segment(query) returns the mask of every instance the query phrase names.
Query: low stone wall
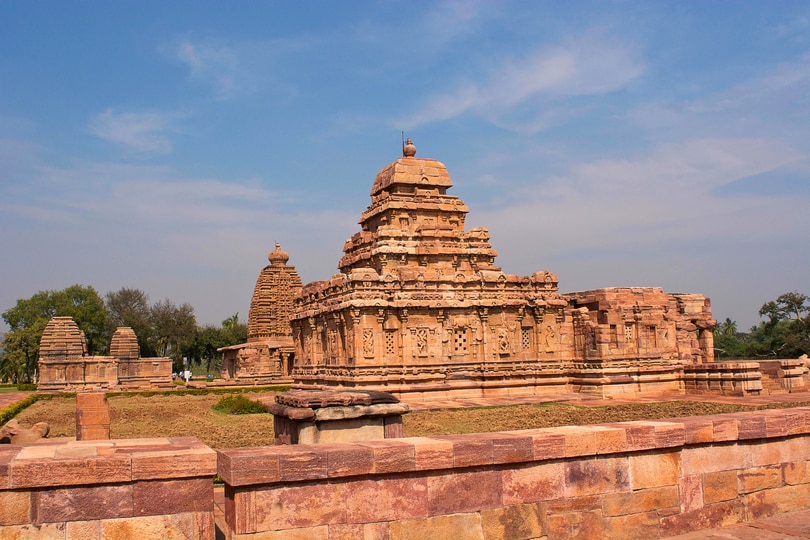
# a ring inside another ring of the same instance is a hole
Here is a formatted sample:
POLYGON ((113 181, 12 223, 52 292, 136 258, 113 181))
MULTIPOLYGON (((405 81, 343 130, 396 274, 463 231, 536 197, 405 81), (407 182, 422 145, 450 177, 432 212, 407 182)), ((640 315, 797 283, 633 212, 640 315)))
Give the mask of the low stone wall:
POLYGON ((726 525, 810 506, 810 407, 679 419, 476 434, 330 444, 231 449, 218 451, 218 472, 225 482, 225 517, 222 526, 228 539, 445 538, 658 538, 692 530, 726 525))
POLYGON ((752 395, 760 395, 763 389, 759 362, 735 361, 733 362, 713 362, 702 364, 685 365, 683 371, 683 377, 685 392, 691 394, 705 394, 747 396, 752 395))
POLYGON ((30 446, 0 445, 0 538, 48 538, 92 540, 114 538, 162 539, 167 538, 210 539, 215 538, 213 492, 213 477, 216 471, 216 453, 193 437, 161 438, 99 441, 47 440, 30 446))

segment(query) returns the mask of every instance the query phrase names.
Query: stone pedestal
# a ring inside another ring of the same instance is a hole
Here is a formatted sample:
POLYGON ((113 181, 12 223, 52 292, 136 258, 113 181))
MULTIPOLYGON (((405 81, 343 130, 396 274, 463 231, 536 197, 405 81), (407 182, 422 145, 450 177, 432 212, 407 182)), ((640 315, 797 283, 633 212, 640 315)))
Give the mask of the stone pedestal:
POLYGON ((269 406, 269 412, 274 415, 275 444, 303 444, 345 442, 402 437, 402 415, 410 411, 408 405, 401 403, 391 394, 371 391, 290 391, 276 396, 276 403, 269 406))
POLYGON ((86 393, 78 393, 76 397, 76 440, 108 440, 110 437, 110 413, 108 400, 103 392, 90 392, 86 393))

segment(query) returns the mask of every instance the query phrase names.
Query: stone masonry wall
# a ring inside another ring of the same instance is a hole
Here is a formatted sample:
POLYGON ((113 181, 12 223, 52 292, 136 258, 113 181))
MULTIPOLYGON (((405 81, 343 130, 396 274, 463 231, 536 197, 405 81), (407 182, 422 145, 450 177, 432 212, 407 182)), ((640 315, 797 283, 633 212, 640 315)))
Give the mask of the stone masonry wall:
POLYGON ((734 523, 807 507, 810 502, 810 407, 690 418, 476 434, 332 444, 231 449, 218 451, 218 473, 225 482, 225 534, 228 539, 310 538, 315 539, 360 538, 402 539, 417 538, 654 538, 734 523))
POLYGON ((0 538, 56 538, 66 540, 97 540, 114 538, 162 539, 166 538, 215 539, 213 507, 213 478, 216 468, 216 454, 194 437, 161 438, 97 441, 47 440, 30 446, 0 445, 0 538))

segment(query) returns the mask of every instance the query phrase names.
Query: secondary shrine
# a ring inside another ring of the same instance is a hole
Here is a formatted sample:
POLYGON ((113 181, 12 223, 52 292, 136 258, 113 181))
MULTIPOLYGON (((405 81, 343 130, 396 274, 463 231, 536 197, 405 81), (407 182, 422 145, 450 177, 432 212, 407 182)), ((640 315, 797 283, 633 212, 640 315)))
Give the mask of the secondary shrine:
POLYGON ((464 229, 468 208, 461 199, 447 192, 453 186, 445 165, 436 160, 416 157, 416 149, 409 138, 401 157, 378 172, 371 189, 371 203, 358 220, 362 229, 345 242, 337 273, 332 279, 306 284, 295 301, 291 321, 295 350, 294 378, 297 388, 358 387, 389 392, 414 399, 421 397, 518 395, 573 391, 607 395, 656 393, 680 389, 684 366, 713 360, 712 321, 709 299, 699 294, 667 294, 659 288, 612 288, 564 294, 559 293, 557 275, 544 269, 525 277, 506 273, 495 263, 496 252, 485 228, 464 229))

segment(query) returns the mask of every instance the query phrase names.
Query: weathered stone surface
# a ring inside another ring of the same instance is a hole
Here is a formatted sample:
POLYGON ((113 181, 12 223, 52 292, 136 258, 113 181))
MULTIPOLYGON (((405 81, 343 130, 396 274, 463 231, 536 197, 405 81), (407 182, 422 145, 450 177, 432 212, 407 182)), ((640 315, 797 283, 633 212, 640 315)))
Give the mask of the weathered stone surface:
POLYGON ((501 474, 496 471, 469 471, 432 477, 428 477, 427 491, 429 510, 430 515, 450 514, 496 508, 502 505, 502 483, 501 474))
POLYGON ((444 515, 425 518, 396 521, 390 524, 389 540, 419 540, 445 538, 451 538, 461 540, 484 540, 485 536, 482 529, 481 515, 477 513, 463 513, 465 514, 444 515))
POLYGON ((491 510, 484 510, 480 512, 483 532, 485 538, 497 538, 518 540, 523 539, 532 539, 542 537, 545 533, 545 512, 540 504, 518 504, 491 510))
POLYGON ((0 444, 10 444, 25 445, 34 443, 47 436, 50 430, 49 425, 45 422, 39 422, 30 427, 23 427, 15 418, 7 422, 0 430, 0 444))

